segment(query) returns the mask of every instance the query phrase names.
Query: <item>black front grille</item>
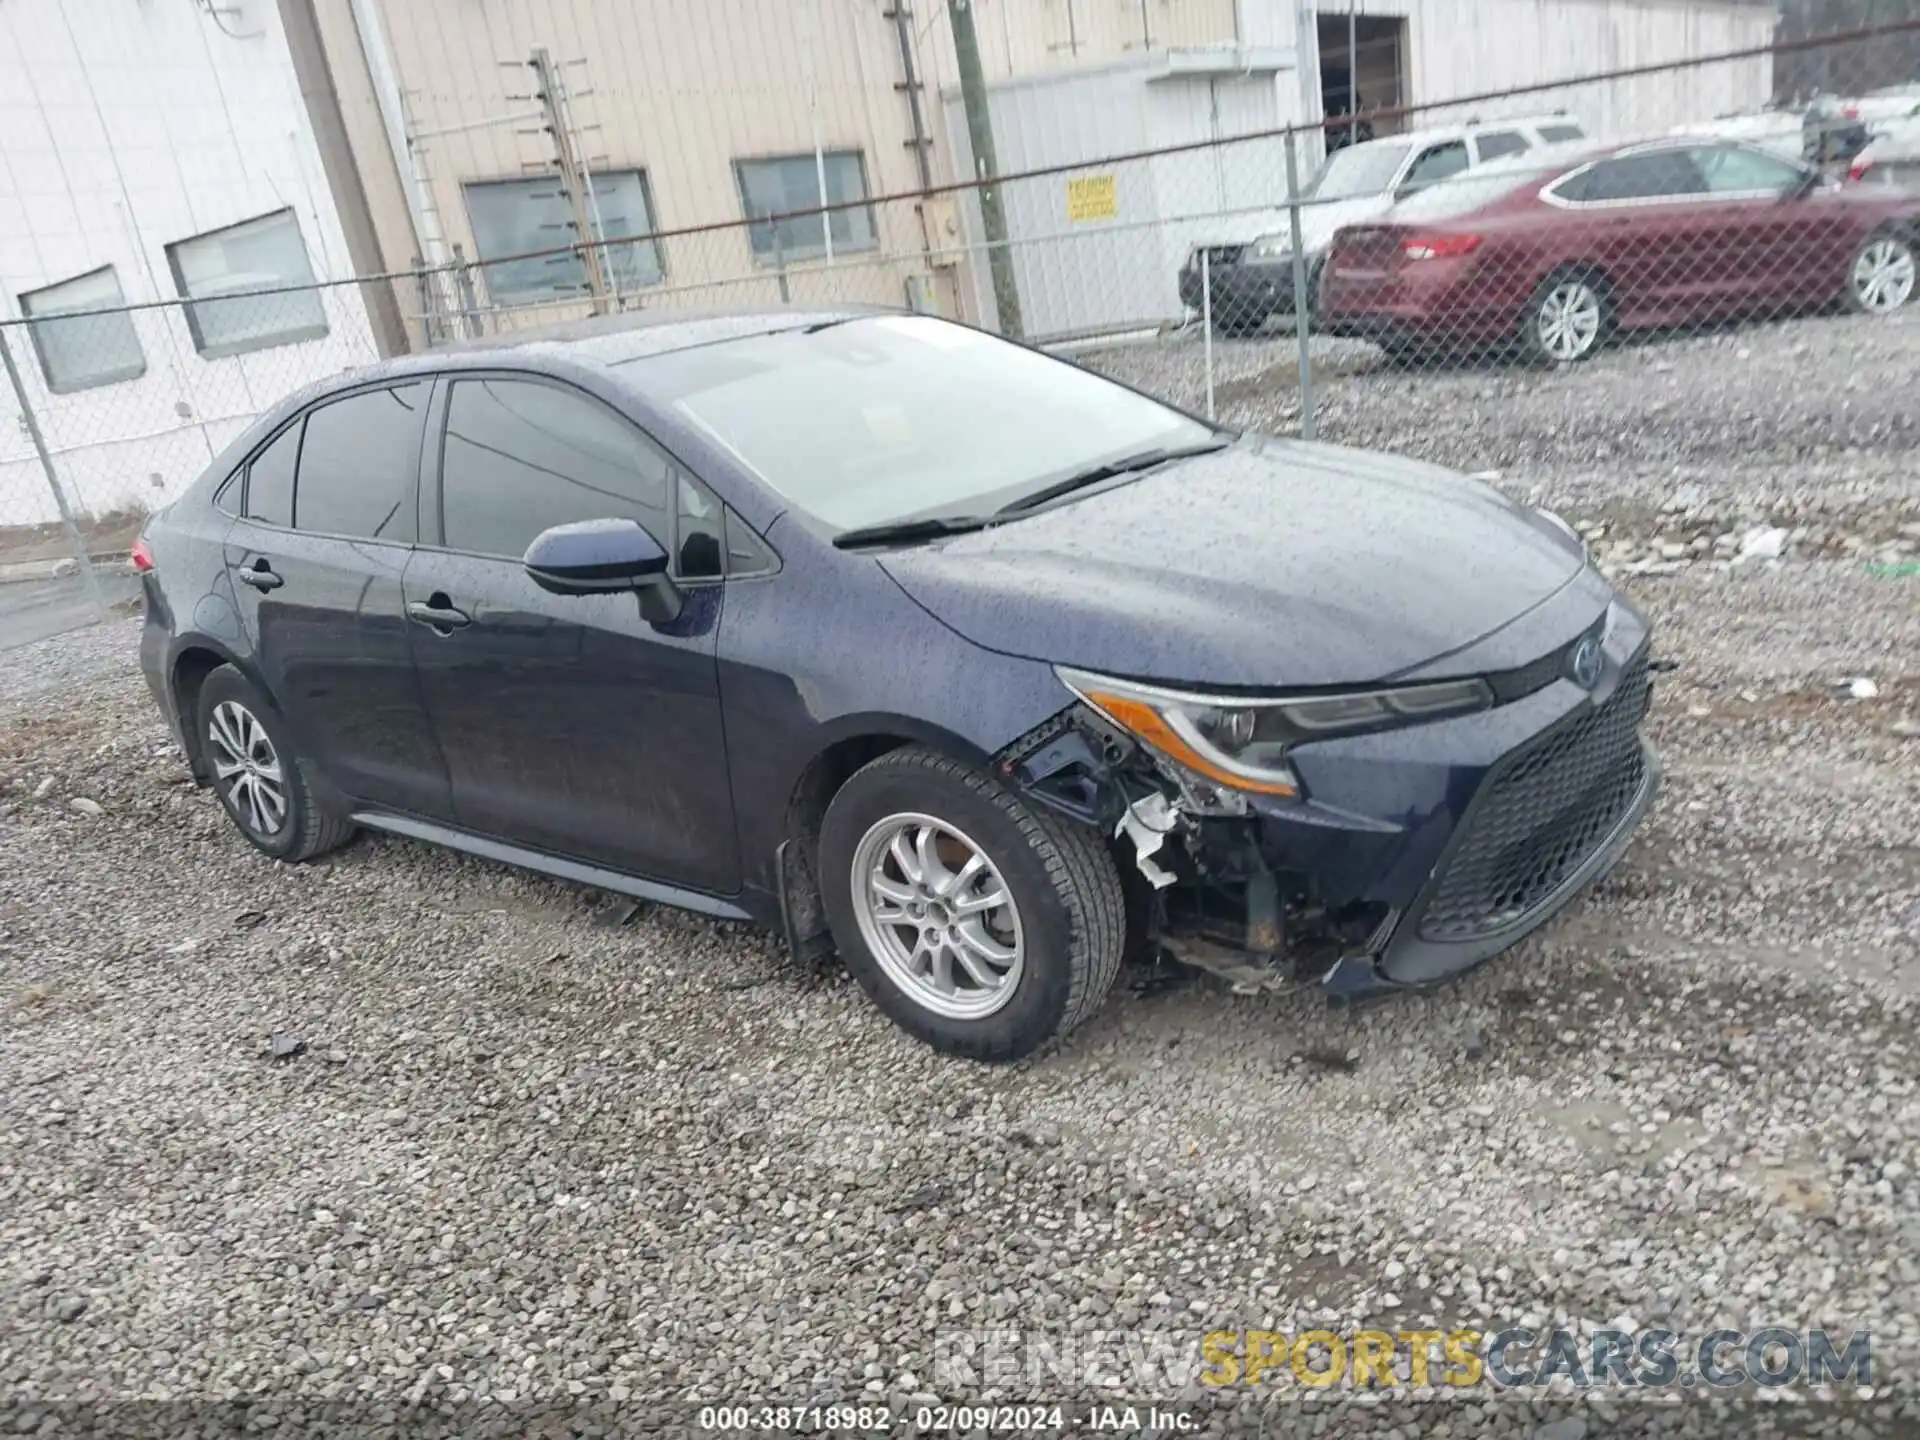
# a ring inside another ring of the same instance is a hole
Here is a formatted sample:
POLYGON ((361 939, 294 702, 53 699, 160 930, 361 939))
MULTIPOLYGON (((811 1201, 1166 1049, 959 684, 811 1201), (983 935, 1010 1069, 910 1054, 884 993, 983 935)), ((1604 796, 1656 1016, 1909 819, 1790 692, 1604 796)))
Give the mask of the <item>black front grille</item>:
POLYGON ((1463 941, 1498 932, 1519 921, 1548 898, 1610 836, 1645 781, 1645 760, 1638 732, 1651 690, 1645 652, 1632 662, 1608 702, 1561 725, 1486 781, 1420 920, 1419 933, 1426 941, 1463 941))

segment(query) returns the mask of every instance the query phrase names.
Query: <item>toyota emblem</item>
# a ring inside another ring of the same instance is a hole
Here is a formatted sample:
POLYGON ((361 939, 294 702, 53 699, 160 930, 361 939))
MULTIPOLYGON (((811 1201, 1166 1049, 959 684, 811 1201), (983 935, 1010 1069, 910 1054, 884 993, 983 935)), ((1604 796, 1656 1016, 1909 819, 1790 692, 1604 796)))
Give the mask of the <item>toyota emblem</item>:
POLYGON ((1580 640, 1573 652, 1570 664, 1570 674, 1573 681, 1583 689, 1591 692, 1598 683, 1603 669, 1603 654, 1602 643, 1597 635, 1588 635, 1580 640))

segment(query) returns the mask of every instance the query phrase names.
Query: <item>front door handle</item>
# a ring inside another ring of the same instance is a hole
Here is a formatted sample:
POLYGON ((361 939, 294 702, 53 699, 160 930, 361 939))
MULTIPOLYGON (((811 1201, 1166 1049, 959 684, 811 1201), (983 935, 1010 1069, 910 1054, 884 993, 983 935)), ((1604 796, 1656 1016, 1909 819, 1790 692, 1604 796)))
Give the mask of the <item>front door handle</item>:
POLYGON ((410 602, 407 606, 407 614, 412 621, 430 626, 437 632, 444 635, 471 622, 471 616, 453 605, 445 595, 436 592, 425 602, 410 602))
POLYGON ((239 578, 245 583, 262 592, 270 591, 280 587, 286 582, 272 568, 268 559, 262 555, 240 569, 239 578))

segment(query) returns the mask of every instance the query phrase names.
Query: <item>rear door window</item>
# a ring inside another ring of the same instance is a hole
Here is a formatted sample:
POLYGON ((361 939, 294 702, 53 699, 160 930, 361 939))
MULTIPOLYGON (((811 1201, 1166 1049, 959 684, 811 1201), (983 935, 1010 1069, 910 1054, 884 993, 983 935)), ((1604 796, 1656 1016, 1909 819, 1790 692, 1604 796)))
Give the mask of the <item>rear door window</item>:
POLYGON ((1517 132, 1488 132, 1476 137, 1476 148, 1482 162, 1522 153, 1529 148, 1527 140, 1517 132))
POLYGON ((1584 130, 1576 123, 1567 122, 1543 125, 1537 128, 1542 142, 1549 144, 1555 144, 1580 140, 1586 138, 1584 130))
POLYGON ((294 480, 304 422, 304 418, 291 424, 253 458, 247 469, 244 510, 245 518, 281 528, 291 528, 293 521, 294 480))
POLYGON ((295 505, 295 527, 305 532, 407 543, 414 539, 414 495, 425 410, 431 387, 426 381, 364 391, 324 404, 309 413, 300 455, 295 505))
POLYGON ((1705 193, 1705 182, 1687 150, 1673 149, 1619 157, 1598 162, 1582 175, 1574 178, 1578 186, 1560 188, 1555 192, 1563 199, 1594 203, 1681 198, 1705 193))

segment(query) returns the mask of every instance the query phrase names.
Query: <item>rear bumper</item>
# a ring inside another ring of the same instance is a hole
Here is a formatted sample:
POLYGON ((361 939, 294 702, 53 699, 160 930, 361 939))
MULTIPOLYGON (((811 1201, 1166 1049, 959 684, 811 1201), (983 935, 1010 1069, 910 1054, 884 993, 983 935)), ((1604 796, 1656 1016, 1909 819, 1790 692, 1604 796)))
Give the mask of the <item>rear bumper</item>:
POLYGON ((155 703, 166 722, 174 742, 179 746, 197 783, 207 783, 201 771, 202 759, 197 754, 189 732, 194 717, 182 713, 174 682, 179 645, 171 629, 171 615, 157 580, 151 573, 142 577, 145 594, 144 616, 139 649, 141 671, 155 703))
POLYGON ((1385 345, 1485 344, 1514 336, 1529 289, 1523 276, 1492 272, 1468 262, 1440 259, 1378 271, 1328 271, 1321 292, 1321 320, 1332 334, 1374 340, 1385 345))
POLYGON ((145 619, 142 628, 139 650, 141 669, 149 689, 168 724, 176 744, 183 741, 181 718, 178 714, 170 682, 171 637, 162 617, 167 613, 151 576, 142 578, 146 594, 143 609, 145 619))

